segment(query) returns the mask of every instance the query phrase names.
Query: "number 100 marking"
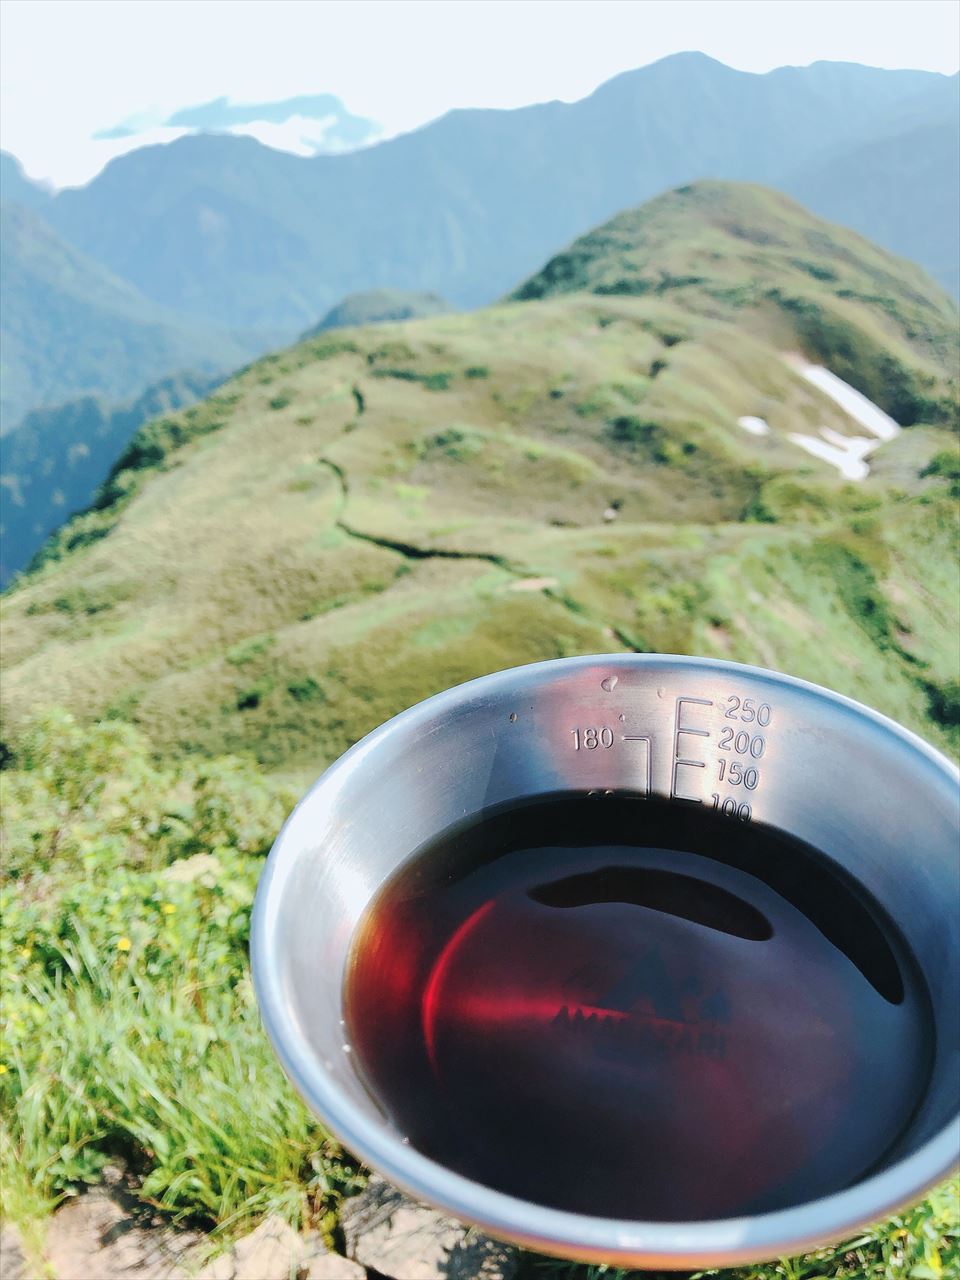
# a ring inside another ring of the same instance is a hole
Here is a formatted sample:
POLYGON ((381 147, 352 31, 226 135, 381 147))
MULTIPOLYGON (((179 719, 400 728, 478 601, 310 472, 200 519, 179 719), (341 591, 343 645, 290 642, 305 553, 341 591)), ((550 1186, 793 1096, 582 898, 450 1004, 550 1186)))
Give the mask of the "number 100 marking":
POLYGON ((750 821, 752 816, 752 808, 750 804, 745 802, 739 802, 732 796, 722 800, 718 793, 711 794, 712 808, 717 809, 725 815, 731 817, 735 817, 744 822, 750 821))

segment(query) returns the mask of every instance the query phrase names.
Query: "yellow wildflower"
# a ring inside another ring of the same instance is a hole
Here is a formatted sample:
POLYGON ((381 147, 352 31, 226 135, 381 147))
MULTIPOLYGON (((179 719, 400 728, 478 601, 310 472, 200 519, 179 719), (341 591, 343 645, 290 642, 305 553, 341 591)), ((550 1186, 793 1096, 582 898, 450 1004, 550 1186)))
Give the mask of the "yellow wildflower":
POLYGON ((0 1064, 0 1075, 6 1074, 9 1070, 5 1064, 0 1064))
POLYGON ((161 909, 162 913, 166 915, 171 915, 175 913, 177 909, 175 904, 169 903, 163 903, 161 909))
POLYGON ((118 950, 122 952, 129 952, 131 948, 131 941, 128 937, 124 936, 118 940, 116 945, 118 950))
POLYGON ((28 947, 24 947, 20 949, 20 954, 22 958, 26 959, 30 958, 31 954, 31 949, 28 947))

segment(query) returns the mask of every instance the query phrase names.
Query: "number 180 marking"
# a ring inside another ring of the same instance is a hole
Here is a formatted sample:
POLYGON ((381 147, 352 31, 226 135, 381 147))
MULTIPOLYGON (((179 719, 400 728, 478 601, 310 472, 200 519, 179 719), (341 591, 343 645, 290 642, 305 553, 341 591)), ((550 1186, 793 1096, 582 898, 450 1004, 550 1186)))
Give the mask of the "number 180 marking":
POLYGON ((599 727, 575 728, 570 731, 574 739, 574 749, 578 751, 582 749, 594 750, 599 747, 608 748, 612 747, 614 740, 613 730, 608 726, 599 727))

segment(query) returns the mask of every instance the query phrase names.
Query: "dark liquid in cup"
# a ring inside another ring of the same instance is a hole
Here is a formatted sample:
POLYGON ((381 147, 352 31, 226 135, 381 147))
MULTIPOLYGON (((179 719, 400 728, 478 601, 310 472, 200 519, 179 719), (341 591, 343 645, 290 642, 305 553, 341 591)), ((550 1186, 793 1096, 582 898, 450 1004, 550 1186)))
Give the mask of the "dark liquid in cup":
POLYGON ((346 1025, 358 1068, 372 1094, 416 1149, 478 1182, 541 1204, 588 1214, 655 1220, 712 1218, 774 1210, 837 1191, 883 1164, 921 1099, 931 1066, 932 1030, 927 995, 915 964, 884 913, 813 850, 774 830, 717 815, 700 807, 618 797, 574 797, 515 807, 450 832, 403 866, 376 897, 355 935, 345 988, 346 1025))

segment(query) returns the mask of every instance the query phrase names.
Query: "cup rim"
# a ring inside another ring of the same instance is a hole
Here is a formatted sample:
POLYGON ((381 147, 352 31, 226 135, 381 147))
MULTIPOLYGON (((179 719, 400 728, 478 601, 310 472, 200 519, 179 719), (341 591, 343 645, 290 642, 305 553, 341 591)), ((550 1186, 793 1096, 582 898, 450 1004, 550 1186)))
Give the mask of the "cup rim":
POLYGON ((723 1219, 668 1222, 598 1217, 551 1208, 498 1191, 466 1177, 404 1144, 395 1130, 366 1116, 322 1066, 292 1015, 272 942, 284 889, 301 849, 285 838, 295 818, 304 808, 325 807, 325 801, 379 744, 401 726, 410 728, 517 676, 591 667, 599 662, 628 668, 689 667, 758 678, 801 691, 850 711, 892 733, 960 786, 960 772, 949 759, 913 732, 862 703, 815 684, 762 667, 688 655, 619 653, 576 656, 515 666, 453 686, 397 714, 359 740, 320 775, 288 817, 271 850, 258 885, 251 924, 250 948, 253 982, 265 1031, 289 1079, 308 1108, 350 1152, 413 1198, 498 1237, 549 1254, 582 1261, 675 1269, 734 1265, 802 1253, 840 1238, 917 1200, 960 1164, 960 1113, 918 1149, 887 1168, 842 1191, 773 1212, 723 1219))

